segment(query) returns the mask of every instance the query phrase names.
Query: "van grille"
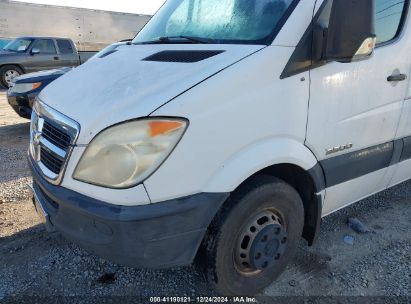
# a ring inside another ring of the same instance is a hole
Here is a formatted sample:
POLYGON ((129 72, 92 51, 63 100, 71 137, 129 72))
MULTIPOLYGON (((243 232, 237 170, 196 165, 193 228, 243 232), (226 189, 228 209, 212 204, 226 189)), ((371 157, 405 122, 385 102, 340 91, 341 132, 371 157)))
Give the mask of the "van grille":
POLYGON ((56 174, 59 174, 63 166, 63 160, 60 159, 52 153, 50 152, 42 146, 40 150, 41 151, 40 158, 41 163, 48 169, 52 172, 56 174))
POLYGON ((60 113, 36 99, 33 109, 31 125, 30 148, 30 153, 34 162, 36 163, 46 180, 53 184, 57 185, 61 183, 67 163, 72 151, 80 131, 80 125, 76 122, 60 113))
POLYGON ((42 131, 42 136, 50 142, 60 148, 66 151, 70 145, 71 139, 69 135, 63 131, 55 127, 48 122, 46 121, 45 120, 44 125, 42 131))

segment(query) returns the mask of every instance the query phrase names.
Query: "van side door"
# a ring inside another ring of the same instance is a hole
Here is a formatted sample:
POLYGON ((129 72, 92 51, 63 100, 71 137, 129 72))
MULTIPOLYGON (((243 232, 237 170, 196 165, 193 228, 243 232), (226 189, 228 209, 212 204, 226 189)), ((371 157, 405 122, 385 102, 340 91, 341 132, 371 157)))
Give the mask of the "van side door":
MULTIPOLYGON (((408 53, 406 57, 408 64, 408 79, 405 81, 408 82, 408 86, 405 99, 404 98, 402 113, 395 139, 395 143, 397 147, 398 152, 396 156, 395 166, 392 167, 390 171, 391 175, 389 175, 390 179, 389 186, 393 186, 398 184, 411 178, 411 47, 408 47, 408 53)), ((404 27, 405 27, 402 39, 406 40, 410 46, 411 44, 411 29, 405 23, 404 27)), ((385 24, 380 26, 386 26, 385 24)), ((395 82, 393 85, 397 85, 395 82)))
MULTIPOLYGON (((306 144, 315 154, 324 171, 326 183, 326 196, 323 212, 324 216, 330 213, 386 188, 387 183, 385 178, 389 167, 393 164, 398 148, 394 142, 401 114, 408 83, 405 79, 409 74, 410 43, 404 37, 404 26, 408 11, 409 0, 388 1, 376 0, 377 40, 378 45, 371 57, 366 60, 348 63, 330 62, 311 70, 311 87, 306 144)), ((319 14, 328 0, 317 1, 317 10, 319 14)))

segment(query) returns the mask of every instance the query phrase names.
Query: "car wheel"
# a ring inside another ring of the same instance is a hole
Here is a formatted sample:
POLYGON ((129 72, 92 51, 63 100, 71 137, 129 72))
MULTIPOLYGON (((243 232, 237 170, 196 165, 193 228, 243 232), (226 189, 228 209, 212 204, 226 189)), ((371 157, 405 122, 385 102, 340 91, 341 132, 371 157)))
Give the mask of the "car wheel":
POLYGON ((0 80, 1 84, 7 88, 9 88, 12 84, 13 80, 17 77, 23 74, 23 72, 19 67, 11 65, 7 65, 0 68, 0 80))
POLYGON ((249 181, 232 195, 214 220, 202 245, 202 249, 199 255, 199 259, 208 281, 219 294, 227 296, 251 296, 257 294, 273 282, 284 270, 294 255, 303 229, 304 213, 302 200, 296 190, 286 183, 276 178, 268 176, 259 176, 249 181))

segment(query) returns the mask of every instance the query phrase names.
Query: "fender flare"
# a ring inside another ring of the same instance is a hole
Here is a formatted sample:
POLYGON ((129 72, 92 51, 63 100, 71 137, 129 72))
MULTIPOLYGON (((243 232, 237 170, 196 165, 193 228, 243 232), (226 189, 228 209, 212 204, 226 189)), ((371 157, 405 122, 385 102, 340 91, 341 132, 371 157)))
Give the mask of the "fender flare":
POLYGON ((312 152, 301 142, 291 138, 270 138, 265 140, 254 143, 246 147, 228 159, 221 165, 217 171, 209 180, 205 187, 205 192, 232 192, 248 178, 262 170, 271 166, 281 164, 291 164, 299 167, 308 173, 312 177, 315 187, 316 193, 320 193, 325 187, 324 175, 321 166, 312 152), (247 166, 242 165, 247 162, 247 166))
POLYGON ((297 166, 307 173, 312 180, 312 185, 314 192, 307 202, 305 216, 305 222, 303 236, 308 242, 309 247, 313 245, 318 237, 321 223, 323 202, 325 186, 325 175, 322 167, 311 150, 307 148, 304 144, 296 140, 288 138, 272 138, 255 143, 245 148, 226 161, 212 177, 207 184, 205 192, 227 192, 231 193, 250 177, 266 168, 276 165, 287 164, 297 166), (244 162, 248 164, 247 167, 243 166, 244 162))

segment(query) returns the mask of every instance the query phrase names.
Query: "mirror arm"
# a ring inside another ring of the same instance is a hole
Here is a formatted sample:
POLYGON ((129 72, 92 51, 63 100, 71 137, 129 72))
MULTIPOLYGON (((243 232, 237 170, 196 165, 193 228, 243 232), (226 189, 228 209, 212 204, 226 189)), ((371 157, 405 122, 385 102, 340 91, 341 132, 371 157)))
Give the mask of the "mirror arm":
POLYGON ((316 63, 321 62, 326 60, 325 56, 326 52, 327 42, 328 28, 325 26, 321 24, 318 23, 314 25, 313 30, 313 36, 312 55, 312 59, 314 63, 316 63))

